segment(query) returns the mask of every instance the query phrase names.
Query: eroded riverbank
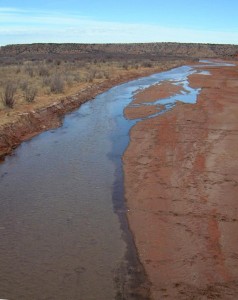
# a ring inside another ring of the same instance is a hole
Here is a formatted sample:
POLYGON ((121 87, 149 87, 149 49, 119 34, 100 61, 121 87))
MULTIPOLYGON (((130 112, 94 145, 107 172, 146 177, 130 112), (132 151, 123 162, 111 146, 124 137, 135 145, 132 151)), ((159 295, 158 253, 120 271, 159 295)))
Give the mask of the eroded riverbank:
MULTIPOLYGON (((173 109, 162 115, 155 111, 156 107, 154 100, 168 97, 168 82, 156 87, 143 91, 137 95, 134 104, 144 104, 145 109, 145 116, 141 115, 142 108, 131 105, 124 111, 128 118, 143 118, 130 130, 130 143, 123 157, 125 177, 125 187, 128 210, 128 216, 130 227, 133 232, 140 259, 152 284, 152 299, 236 299, 238 292, 238 262, 237 258, 238 206, 237 202, 238 188, 238 158, 236 150, 238 146, 238 125, 237 121, 238 113, 237 103, 238 85, 238 67, 228 67, 195 67, 200 74, 193 74, 189 76, 189 83, 191 87, 201 89, 197 104, 184 104, 179 102, 173 109), (148 107, 152 110, 148 114, 148 107)), ((179 99, 181 95, 181 89, 169 92, 169 96, 179 99)), ((161 103, 166 104, 166 100, 161 103)))
POLYGON ((154 67, 149 69, 141 68, 137 70, 131 70, 115 78, 110 78, 99 83, 91 83, 76 93, 57 99, 53 99, 49 98, 42 102, 34 102, 23 105, 13 109, 0 110, 0 159, 2 159, 22 142, 34 136, 51 128, 55 128, 61 125, 63 116, 77 108, 84 103, 113 87, 117 85, 131 80, 173 68, 181 65, 185 63, 185 61, 174 62, 168 62, 159 67, 154 67))

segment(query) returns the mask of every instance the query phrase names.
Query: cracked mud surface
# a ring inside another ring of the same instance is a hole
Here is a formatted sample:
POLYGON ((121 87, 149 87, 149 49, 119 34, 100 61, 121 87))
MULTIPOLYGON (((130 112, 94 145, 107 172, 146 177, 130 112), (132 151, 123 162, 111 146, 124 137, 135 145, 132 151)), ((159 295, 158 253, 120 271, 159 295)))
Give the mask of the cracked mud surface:
MULTIPOLYGON (((186 104, 178 103, 175 108, 162 115, 137 122, 130 132, 131 141, 123 157, 125 177, 125 185, 129 222, 141 260, 152 284, 152 299, 237 299, 238 291, 238 150, 238 66, 234 67, 203 67, 202 70, 209 71, 211 75, 195 74, 189 76, 190 86, 197 88, 202 88, 196 104, 186 104)), ((134 101, 138 103, 152 101, 156 98, 164 98, 169 84, 165 82, 164 88, 153 87, 139 93, 134 101)), ((135 118, 136 114, 131 106, 125 115, 129 118, 135 118)), ((178 91, 177 87, 168 91, 169 96, 178 91)))

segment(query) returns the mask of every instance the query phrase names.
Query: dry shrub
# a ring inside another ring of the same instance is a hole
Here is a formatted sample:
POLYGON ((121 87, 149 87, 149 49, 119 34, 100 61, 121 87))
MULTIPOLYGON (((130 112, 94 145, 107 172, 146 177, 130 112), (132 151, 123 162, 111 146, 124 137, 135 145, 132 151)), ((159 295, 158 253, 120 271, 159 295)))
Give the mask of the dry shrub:
POLYGON ((47 76, 43 77, 42 81, 42 85, 43 87, 48 86, 50 86, 51 80, 51 78, 47 76))
POLYGON ((150 62, 143 62, 142 66, 147 68, 151 68, 152 67, 152 63, 150 62))
POLYGON ((55 65, 59 66, 60 64, 61 66, 61 60, 56 60, 55 63, 55 65))
POLYGON ((14 97, 16 93, 17 89, 17 87, 15 83, 11 82, 7 82, 7 83, 4 90, 3 94, 1 95, 2 101, 5 107, 13 108, 15 103, 15 99, 14 97))
POLYGON ((77 83, 81 81, 82 81, 82 76, 78 73, 74 75, 74 82, 78 82, 77 83))
POLYGON ((45 77, 49 76, 49 71, 47 67, 43 66, 40 67, 38 73, 39 71, 39 76, 45 77))
POLYGON ((96 74, 96 70, 92 69, 90 69, 87 74, 86 77, 86 81, 92 83, 95 78, 96 74))
POLYGON ((124 63, 122 66, 123 69, 128 70, 129 66, 129 64, 128 63, 124 63))
POLYGON ((57 74, 56 74, 51 78, 50 83, 50 89, 52 93, 63 93, 64 89, 64 81, 61 75, 57 74))
POLYGON ((104 78, 104 74, 106 74, 102 71, 100 71, 96 73, 95 76, 96 79, 100 79, 104 78))
POLYGON ((16 74, 19 74, 21 72, 21 68, 18 66, 16 69, 16 74))
POLYGON ((104 76, 106 79, 110 79, 110 73, 108 71, 104 71, 104 76))
POLYGON ((53 60, 52 58, 48 58, 47 60, 46 58, 46 63, 49 64, 50 64, 54 61, 53 60))
POLYGON ((23 90, 21 91, 25 91, 28 86, 28 82, 27 81, 23 81, 21 82, 20 83, 20 88, 23 90))
POLYGON ((32 87, 28 86, 25 90, 24 92, 24 96, 25 100, 29 103, 33 102, 37 94, 37 89, 36 87, 32 87))
POLYGON ((73 85, 75 81, 75 75, 73 74, 68 73, 70 74, 65 74, 65 80, 67 84, 69 87, 73 86, 73 85))
POLYGON ((25 68, 25 72, 31 77, 35 76, 34 75, 34 71, 32 67, 28 66, 25 68))

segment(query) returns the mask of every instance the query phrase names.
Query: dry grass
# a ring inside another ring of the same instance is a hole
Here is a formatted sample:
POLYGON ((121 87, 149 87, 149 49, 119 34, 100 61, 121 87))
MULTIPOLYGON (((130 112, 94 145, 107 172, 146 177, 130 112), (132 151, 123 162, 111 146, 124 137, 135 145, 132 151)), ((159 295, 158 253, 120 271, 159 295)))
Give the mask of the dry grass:
POLYGON ((89 86, 93 86, 106 81, 126 77, 129 73, 140 74, 144 71, 150 69, 151 73, 176 66, 180 61, 173 60, 169 61, 161 61, 154 59, 129 59, 125 58, 113 59, 103 57, 103 59, 94 58, 90 59, 74 59, 70 58, 65 57, 36 59, 16 59, 9 61, 0 64, 0 95, 3 95, 9 82, 11 82, 16 88, 14 96, 14 102, 11 109, 5 105, 3 101, 0 101, 0 125, 7 122, 11 122, 11 117, 17 114, 33 109, 46 106, 54 102, 58 99, 65 96, 69 96, 79 92, 89 86))
MULTIPOLYGON (((132 61, 112 61, 108 62, 104 61, 100 62, 95 61, 91 62, 87 62, 77 61, 79 62, 55 60, 51 61, 44 60, 42 61, 24 61, 20 64, 2 65, 0 67, 0 94, 4 93, 4 91, 9 81, 13 82, 17 88, 16 95, 16 101, 15 105, 19 105, 28 99, 26 93, 32 92, 34 89, 38 91, 37 96, 32 100, 39 101, 46 96, 65 95, 76 86, 79 89, 86 84, 100 82, 109 79, 115 78, 118 76, 123 75, 125 71, 136 70, 139 68, 150 68, 158 66, 159 62, 147 62, 143 61, 140 63, 132 61)), ((5 109, 4 103, 0 103, 0 109, 5 109)))

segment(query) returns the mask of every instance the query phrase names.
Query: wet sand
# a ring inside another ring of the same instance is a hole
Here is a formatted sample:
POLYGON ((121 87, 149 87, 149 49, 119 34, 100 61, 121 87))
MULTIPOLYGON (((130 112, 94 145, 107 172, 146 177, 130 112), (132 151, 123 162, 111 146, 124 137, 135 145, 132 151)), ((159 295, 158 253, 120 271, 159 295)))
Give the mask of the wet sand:
POLYGON ((159 84, 153 85, 150 87, 141 91, 138 91, 135 96, 132 102, 134 104, 139 104, 145 102, 152 102, 158 99, 158 94, 159 96, 159 98, 167 98, 167 97, 171 96, 175 93, 180 93, 182 90, 181 86, 173 84, 176 82, 170 81, 164 81, 163 84, 159 84))
MULTIPOLYGON (((196 104, 186 104, 178 103, 174 109, 162 115, 138 122, 131 130, 130 135, 131 141, 123 157, 125 178, 125 187, 128 210, 129 224, 134 236, 140 259, 152 284, 151 293, 153 299, 237 299, 238 295, 238 183, 238 104, 238 66, 234 67, 205 67, 201 69, 209 71, 211 75, 194 74, 189 76, 190 85, 195 88, 202 88, 196 104)), ((164 98, 168 87, 168 81, 159 86, 155 86, 136 95, 135 103, 140 103, 160 98, 164 98)), ((129 118, 134 118, 133 111, 133 105, 125 115, 129 118)), ((178 93, 177 87, 174 91, 169 88, 168 94, 178 93)))
POLYGON ((165 98, 172 96, 175 93, 180 93, 183 91, 183 87, 180 85, 174 85, 173 82, 165 81, 161 84, 156 84, 151 86, 146 89, 137 92, 133 100, 124 110, 124 114, 127 119, 139 119, 149 117, 149 116, 157 113, 163 109, 165 107, 162 105, 145 105, 143 104, 148 104, 157 100, 159 95, 160 99, 165 98))

